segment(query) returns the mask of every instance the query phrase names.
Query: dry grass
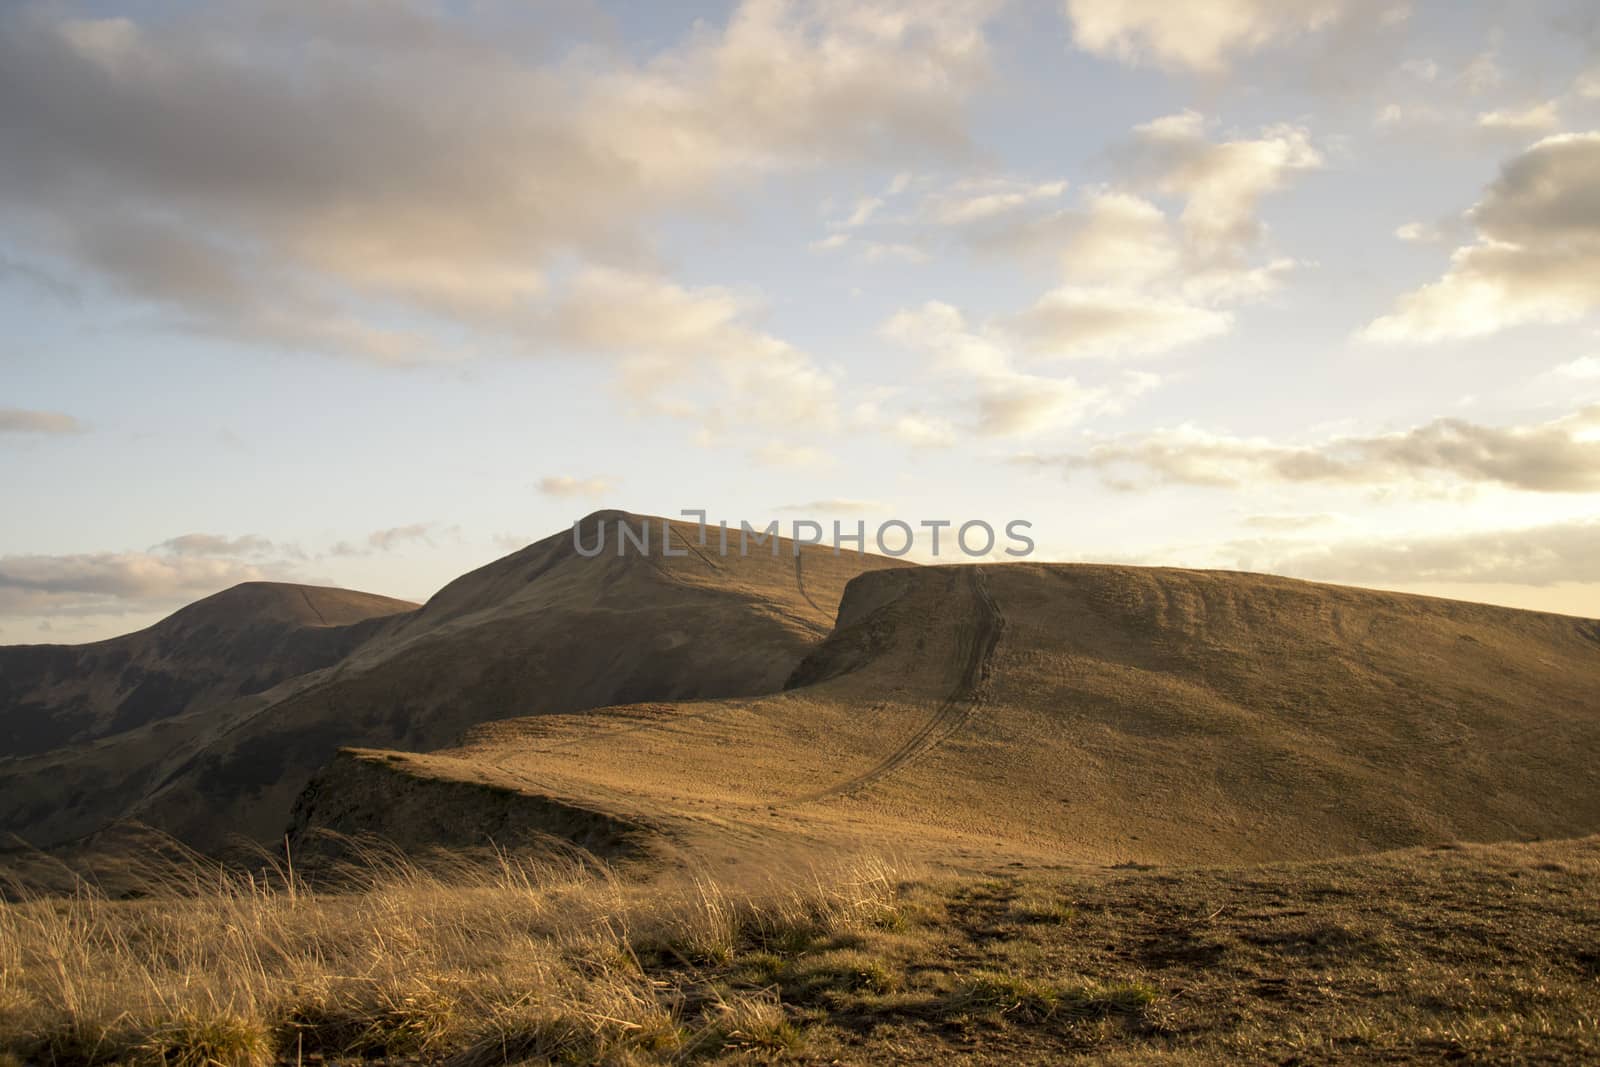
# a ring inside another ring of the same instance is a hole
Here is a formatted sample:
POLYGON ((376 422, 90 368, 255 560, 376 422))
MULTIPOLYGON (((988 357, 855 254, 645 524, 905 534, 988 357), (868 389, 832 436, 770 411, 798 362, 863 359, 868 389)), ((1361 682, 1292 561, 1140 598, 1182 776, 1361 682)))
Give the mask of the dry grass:
POLYGON ((1217 868, 1051 871, 1014 868, 992 877, 915 875, 873 861, 727 882, 692 877, 644 884, 574 867, 458 863, 425 870, 373 854, 358 882, 314 892, 284 871, 250 879, 192 863, 147 875, 145 899, 117 901, 87 889, 0 905, 0 1066, 112 1063, 189 1067, 376 1061, 467 1067, 526 1062, 649 1063, 795 1060, 852 1063, 916 1060, 1210 1064, 1217 1062, 1595 1062, 1600 1055, 1599 837, 1563 842, 1426 849, 1319 863, 1217 868))
POLYGON ((113 900, 84 884, 68 897, 37 896, 0 906, 0 1049, 29 1062, 64 1064, 130 1063, 204 1067, 355 1057, 448 1062, 459 1067, 548 1059, 584 1062, 708 1055, 732 1049, 796 1051, 805 1040, 770 990, 723 990, 701 979, 703 969, 725 967, 737 954, 870 928, 894 912, 900 878, 884 865, 869 862, 758 880, 737 891, 703 878, 647 888, 581 868, 501 863, 426 870, 375 856, 364 886, 315 893, 284 869, 266 876, 231 874, 195 863, 162 871, 139 900, 113 900))

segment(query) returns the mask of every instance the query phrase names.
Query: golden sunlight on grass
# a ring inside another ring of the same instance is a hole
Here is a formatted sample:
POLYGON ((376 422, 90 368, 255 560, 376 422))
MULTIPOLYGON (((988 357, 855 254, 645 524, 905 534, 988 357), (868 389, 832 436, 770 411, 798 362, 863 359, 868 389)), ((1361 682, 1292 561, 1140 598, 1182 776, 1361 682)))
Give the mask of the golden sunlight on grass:
POLYGON ((1455 845, 1328 861, 1225 868, 1011 868, 985 876, 917 871, 870 859, 739 876, 666 876, 636 882, 590 867, 450 860, 424 868, 369 850, 364 868, 312 888, 283 868, 235 874, 193 861, 142 871, 142 896, 117 900, 82 883, 72 894, 20 894, 0 907, 0 1064, 232 1067, 368 1061, 472 1067, 525 1062, 648 1063, 794 1060, 853 1063, 936 1058, 977 1062, 1318 1062, 1347 1058, 1422 1063, 1444 1056, 1581 1063, 1600 1053, 1600 965, 1594 952, 1600 838, 1516 845, 1455 845))

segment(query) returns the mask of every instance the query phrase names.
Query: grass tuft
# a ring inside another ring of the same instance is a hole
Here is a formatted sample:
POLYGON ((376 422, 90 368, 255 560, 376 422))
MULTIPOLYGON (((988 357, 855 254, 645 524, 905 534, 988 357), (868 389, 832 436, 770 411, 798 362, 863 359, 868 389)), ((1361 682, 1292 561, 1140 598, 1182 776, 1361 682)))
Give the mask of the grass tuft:
POLYGON ((264 1067, 274 1059, 273 1037, 259 1021, 224 1012, 203 1016, 177 1018, 154 1027, 132 1049, 131 1062, 169 1067, 264 1067))

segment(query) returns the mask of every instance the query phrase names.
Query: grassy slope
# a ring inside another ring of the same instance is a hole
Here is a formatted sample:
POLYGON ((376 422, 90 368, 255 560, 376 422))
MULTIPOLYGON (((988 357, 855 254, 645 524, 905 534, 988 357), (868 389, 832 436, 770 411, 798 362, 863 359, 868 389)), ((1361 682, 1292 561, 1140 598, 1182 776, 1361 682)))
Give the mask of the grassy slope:
MULTIPOLYGON (((428 749, 452 743, 474 723, 511 716, 571 712, 626 700, 695 698, 773 691, 828 632, 845 583, 857 574, 895 561, 805 549, 800 585, 791 546, 742 558, 697 547, 698 528, 675 523, 673 556, 661 556, 659 520, 651 520, 653 557, 578 557, 567 530, 456 579, 416 612, 385 622, 381 633, 332 665, 202 713, 176 714, 96 742, 0 763, 0 829, 42 846, 72 840, 129 815, 209 849, 236 834, 264 842, 280 839, 297 793, 342 744, 428 749)), ((604 513, 585 522, 614 521, 623 513, 604 513)), ((246 649, 234 657, 256 669, 246 649)))
POLYGON ((1480 1061, 1586 1063, 1600 1055, 1599 838, 1517 845, 1454 846, 1324 862, 1232 868, 1010 869, 999 875, 919 877, 868 862, 827 870, 771 870, 765 879, 629 884, 577 871, 463 870, 431 874, 396 866, 361 891, 317 893, 263 881, 227 881, 196 868, 153 888, 155 899, 112 902, 90 896, 0 906, 0 1055, 60 1064, 123 1061, 185 1065, 356 1060, 484 1065, 550 1056, 567 1062, 800 1061, 1060 1062, 1079 1055, 1097 1062, 1435 1062, 1443 1056, 1480 1061))
POLYGON ((64 745, 82 745, 193 711, 202 714, 243 694, 266 690, 287 678, 326 666, 343 657, 374 633, 381 620, 415 610, 416 604, 352 590, 251 581, 209 596, 136 633, 83 645, 29 645, 0 647, 0 755, 31 755, 64 745))
MULTIPOLYGON (((818 851, 870 845, 979 866, 1009 858, 1200 863, 1323 857, 1450 840, 1574 836, 1600 829, 1592 756, 1600 747, 1600 624, 1569 617, 1233 573, 1095 566, 1011 564, 874 572, 851 583, 836 630, 780 695, 734 700, 656 703, 484 724, 456 749, 411 758, 372 753, 357 758, 405 787, 408 805, 423 804, 428 781, 449 782, 456 840, 487 834, 460 785, 480 782, 495 814, 517 792, 626 823, 661 826, 665 843, 702 858, 760 850, 780 841, 818 851)), ((387 819, 389 794, 367 775, 368 804, 340 807, 337 829, 407 833, 387 819)))

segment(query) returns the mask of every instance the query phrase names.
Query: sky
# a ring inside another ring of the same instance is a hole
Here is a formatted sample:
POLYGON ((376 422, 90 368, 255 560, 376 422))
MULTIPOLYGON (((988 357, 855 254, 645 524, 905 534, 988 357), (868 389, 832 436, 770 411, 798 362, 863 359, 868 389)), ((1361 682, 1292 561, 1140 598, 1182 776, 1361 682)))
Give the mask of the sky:
POLYGON ((331 0, 15 1, 0 9, 0 643, 83 642, 131 631, 240 580, 302 581, 423 600, 451 579, 608 506, 663 516, 694 508, 736 522, 1030 521, 1038 559, 1243 569, 1600 617, 1600 8, 1585 0, 1468 3, 1385 0, 747 0, 719 3, 331 0))

